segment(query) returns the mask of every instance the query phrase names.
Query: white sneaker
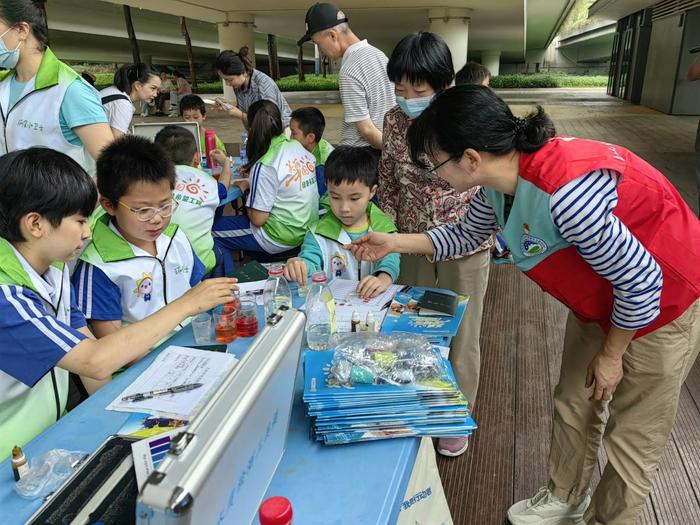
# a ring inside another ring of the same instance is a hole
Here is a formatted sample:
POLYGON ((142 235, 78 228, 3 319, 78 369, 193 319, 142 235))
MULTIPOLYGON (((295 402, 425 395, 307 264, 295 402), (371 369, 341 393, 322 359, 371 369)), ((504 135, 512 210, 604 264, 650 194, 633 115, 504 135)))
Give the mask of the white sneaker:
POLYGON ((508 519, 512 525, 584 525, 583 515, 590 502, 590 495, 587 495, 583 502, 577 506, 569 504, 554 495, 547 487, 543 487, 530 499, 520 501, 511 506, 508 512, 508 519))

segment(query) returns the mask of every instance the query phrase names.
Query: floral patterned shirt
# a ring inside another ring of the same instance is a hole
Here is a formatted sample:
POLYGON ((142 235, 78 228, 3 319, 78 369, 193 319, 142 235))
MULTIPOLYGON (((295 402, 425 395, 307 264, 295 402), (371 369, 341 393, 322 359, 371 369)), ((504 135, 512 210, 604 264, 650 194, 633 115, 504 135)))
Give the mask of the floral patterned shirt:
MULTIPOLYGON (((400 233, 421 233, 440 225, 458 223, 466 213, 470 202, 480 188, 476 187, 462 193, 458 192, 446 182, 438 177, 431 175, 412 162, 407 141, 407 131, 411 121, 397 105, 385 114, 383 132, 383 149, 379 169, 379 184, 377 195, 380 208, 394 221, 400 233)), ((492 247, 492 239, 490 238, 478 248, 467 255, 492 247)))

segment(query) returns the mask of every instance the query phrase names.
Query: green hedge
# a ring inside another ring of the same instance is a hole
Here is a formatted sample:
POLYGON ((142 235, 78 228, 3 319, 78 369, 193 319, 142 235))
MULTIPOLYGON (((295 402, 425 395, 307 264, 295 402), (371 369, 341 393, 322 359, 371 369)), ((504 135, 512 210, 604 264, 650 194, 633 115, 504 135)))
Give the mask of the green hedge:
POLYGON ((492 88, 548 88, 571 87, 606 87, 608 82, 608 77, 603 75, 593 75, 589 76, 577 75, 555 74, 514 74, 510 75, 500 75, 492 78, 490 84, 492 88))
POLYGON ((303 83, 298 81, 298 75, 292 75, 281 78, 276 83, 281 91, 329 91, 338 90, 338 76, 335 74, 330 74, 325 77, 319 76, 312 74, 307 74, 303 83))

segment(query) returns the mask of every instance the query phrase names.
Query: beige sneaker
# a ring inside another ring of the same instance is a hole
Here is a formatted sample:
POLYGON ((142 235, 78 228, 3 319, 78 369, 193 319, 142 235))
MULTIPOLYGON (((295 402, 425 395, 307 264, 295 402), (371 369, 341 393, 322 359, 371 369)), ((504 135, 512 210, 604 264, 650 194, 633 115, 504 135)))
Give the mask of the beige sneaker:
POLYGON ((588 494, 583 502, 577 506, 569 504, 554 495, 547 487, 543 487, 530 499, 520 501, 511 506, 508 512, 508 519, 512 525, 584 525, 583 514, 591 501, 588 494))

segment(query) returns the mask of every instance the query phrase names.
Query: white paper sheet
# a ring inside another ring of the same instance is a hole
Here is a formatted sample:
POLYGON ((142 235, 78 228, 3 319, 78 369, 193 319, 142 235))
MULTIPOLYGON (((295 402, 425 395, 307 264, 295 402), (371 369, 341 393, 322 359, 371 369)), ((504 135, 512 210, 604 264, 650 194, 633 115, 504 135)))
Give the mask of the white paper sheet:
POLYGON ((141 375, 107 406, 108 410, 131 412, 145 412, 159 416, 189 419, 194 416, 197 410, 233 366, 237 363, 237 359, 231 354, 174 346, 170 346, 164 350, 141 375), (121 400, 126 396, 190 383, 203 383, 203 387, 179 393, 159 396, 139 402, 121 400))
POLYGON ((247 293, 253 294, 255 298, 257 305, 263 305, 263 291, 267 280, 261 280, 259 281, 255 281, 243 283, 237 283, 239 290, 241 297, 247 293))
POLYGON ((351 331, 351 321, 353 312, 357 312, 361 323, 365 323, 369 311, 373 314, 375 320, 381 325, 395 294, 399 292, 403 287, 400 285, 390 285, 386 291, 374 298, 367 300, 362 299, 356 292, 358 281, 354 281, 343 279, 335 279, 330 283, 329 287, 335 299, 336 307, 336 323, 338 332, 347 332, 351 331))

